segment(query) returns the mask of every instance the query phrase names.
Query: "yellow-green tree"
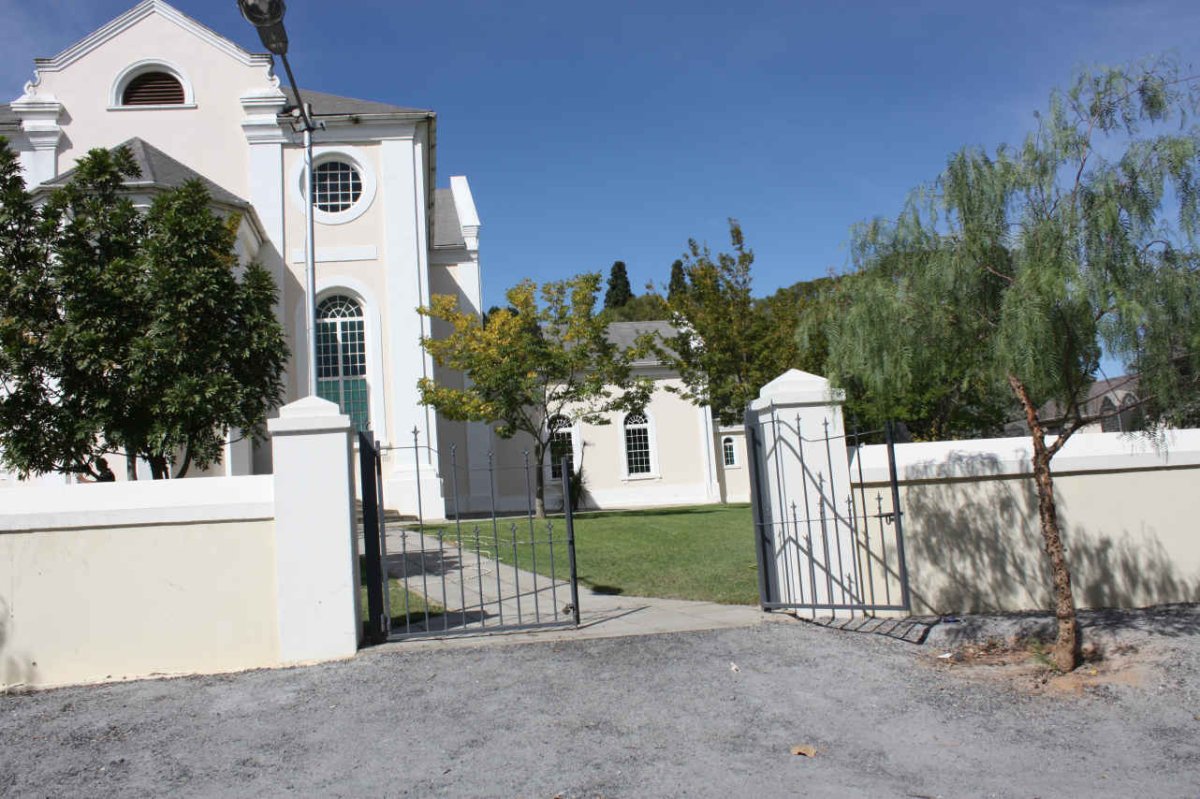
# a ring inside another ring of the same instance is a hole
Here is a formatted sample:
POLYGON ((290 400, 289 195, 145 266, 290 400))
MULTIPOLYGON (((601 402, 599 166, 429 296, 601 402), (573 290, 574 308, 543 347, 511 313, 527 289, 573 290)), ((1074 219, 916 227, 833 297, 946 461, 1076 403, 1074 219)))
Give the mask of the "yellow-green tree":
POLYGON ((590 272, 564 281, 548 282, 540 287, 527 279, 506 291, 507 308, 496 309, 483 318, 471 311, 461 309, 453 295, 435 295, 420 314, 445 323, 450 331, 445 337, 423 337, 420 343, 439 367, 460 371, 469 378, 461 390, 425 378, 418 382, 422 401, 451 420, 488 422, 502 439, 525 433, 532 439, 531 448, 535 470, 535 506, 538 517, 544 516, 544 468, 551 449, 548 421, 557 417, 599 425, 607 424, 609 412, 644 408, 654 387, 651 380, 634 374, 633 363, 639 348, 622 350, 607 339, 605 319, 594 312, 602 277, 590 272))

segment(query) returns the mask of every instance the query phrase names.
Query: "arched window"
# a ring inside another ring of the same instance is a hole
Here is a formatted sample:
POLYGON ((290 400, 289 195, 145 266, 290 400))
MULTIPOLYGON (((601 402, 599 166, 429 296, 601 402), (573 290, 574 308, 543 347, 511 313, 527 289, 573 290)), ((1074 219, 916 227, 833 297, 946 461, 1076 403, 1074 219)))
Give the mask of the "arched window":
POLYGON ((1101 426, 1102 432, 1121 432, 1121 421, 1118 415, 1117 406, 1110 397, 1105 396, 1102 401, 1100 406, 1101 426))
POLYGON ((364 320, 362 309, 358 302, 346 296, 337 295, 326 298, 318 306, 316 332, 318 396, 338 404, 343 413, 349 416, 359 430, 366 430, 369 425, 369 413, 364 320))
POLYGON ((165 71, 152 71, 138 74, 126 84, 121 97, 121 106, 146 106, 183 105, 185 101, 185 89, 177 77, 165 71))
POLYGON ((570 421, 561 415, 552 417, 548 423, 548 427, 551 432, 550 440, 551 478, 558 480, 562 480, 562 459, 566 457, 568 469, 573 473, 573 434, 570 421))
POLYGON ((647 416, 643 413, 631 413, 626 416, 624 423, 624 435, 626 466, 626 472, 628 476, 653 474, 650 428, 647 416))
POLYGON ((1137 397, 1131 393, 1127 393, 1121 400, 1119 418, 1121 432, 1127 432, 1137 429, 1142 422, 1141 416, 1142 411, 1138 403, 1137 397))
POLYGON ((726 467, 737 467, 737 456, 734 439, 727 436, 722 439, 722 447, 723 465, 726 467))

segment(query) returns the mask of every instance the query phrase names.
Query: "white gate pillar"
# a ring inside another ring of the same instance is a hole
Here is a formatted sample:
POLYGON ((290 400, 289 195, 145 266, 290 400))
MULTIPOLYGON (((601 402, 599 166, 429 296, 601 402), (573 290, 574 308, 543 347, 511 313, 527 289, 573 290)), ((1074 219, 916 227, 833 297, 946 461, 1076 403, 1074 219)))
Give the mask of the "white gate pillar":
POLYGON ((747 410, 748 456, 754 460, 752 489, 767 604, 816 606, 821 615, 849 615, 849 611, 841 607, 861 602, 855 559, 855 537, 849 507, 852 488, 842 411, 845 393, 833 389, 827 379, 792 368, 763 387, 747 410))
POLYGON ((286 664, 354 656, 361 634, 351 422, 335 404, 311 395, 281 408, 279 417, 268 421, 273 451, 277 590, 280 661, 286 664))

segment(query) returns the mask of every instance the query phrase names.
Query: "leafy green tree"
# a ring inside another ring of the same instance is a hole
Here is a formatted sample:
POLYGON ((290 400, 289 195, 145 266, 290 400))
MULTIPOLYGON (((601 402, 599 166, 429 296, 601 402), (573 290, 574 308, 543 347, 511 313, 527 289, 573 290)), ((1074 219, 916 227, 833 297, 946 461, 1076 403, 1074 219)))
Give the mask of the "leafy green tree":
POLYGON ((557 417, 599 425, 610 423, 606 415, 613 411, 643 409, 653 390, 652 380, 634 375, 632 364, 637 352, 620 350, 606 338, 606 321, 594 311, 601 280, 599 273, 588 273, 563 281, 545 283, 540 290, 533 281, 524 280, 506 292, 508 307, 491 311, 485 319, 459 308, 455 296, 435 295, 419 313, 447 324, 450 332, 443 338, 424 337, 420 343, 439 367, 460 371, 469 378, 462 390, 424 378, 418 383, 423 403, 433 407, 450 420, 488 422, 503 439, 523 433, 532 438, 537 516, 545 516, 544 481, 546 458, 551 453, 549 421, 557 417))
POLYGON ((604 309, 614 309, 623 307, 632 299, 633 295, 625 263, 617 260, 610 269, 604 301, 604 309))
POLYGON ((199 182, 159 194, 147 215, 136 210, 123 185, 139 173, 129 151, 94 150, 81 159, 68 185, 54 191, 40 208, 26 190, 11 150, 0 140, 0 386, 0 445, 6 465, 22 474, 63 472, 105 481, 115 478, 107 458, 117 453, 148 460, 155 477, 166 477, 178 458, 182 475, 192 462, 205 467, 219 457, 226 429, 236 425, 252 438, 261 437, 266 411, 282 397, 282 370, 287 351, 273 311, 275 288, 271 277, 255 263, 248 266, 241 281, 235 279, 234 233, 238 220, 222 220, 211 212, 206 189, 199 182))
POLYGON ((929 373, 949 369, 959 380, 991 390, 1007 386, 1031 430, 1040 527, 1052 577, 1058 626, 1053 662, 1064 671, 1078 664, 1079 637, 1068 562, 1060 531, 1051 461, 1075 432, 1088 423, 1086 400, 1104 349, 1139 376, 1152 423, 1193 406, 1200 393, 1200 272, 1196 270, 1195 239, 1198 218, 1195 171, 1200 145, 1196 132, 1168 127, 1193 107, 1193 81, 1180 78, 1174 66, 1159 64, 1146 69, 1102 71, 1081 76, 1067 92, 1053 94, 1048 112, 1037 117, 1037 127, 1019 147, 1001 147, 993 154, 970 148, 954 154, 939 179, 915 193, 895 223, 871 222, 856 233, 857 278, 847 284, 848 303, 827 330, 835 377, 855 378, 877 396, 911 391, 929 373), (1052 401, 1065 417, 1059 435, 1048 435, 1041 409, 1052 401))
POLYGON ((618 308, 604 309, 602 316, 606 322, 622 322, 666 320, 670 318, 670 311, 666 302, 658 293, 649 292, 644 294, 634 296, 626 303, 618 308))
POLYGON ((814 336, 811 341, 802 341, 795 334, 802 321, 824 318, 836 304, 836 279, 829 277, 796 282, 754 302, 755 312, 764 316, 764 330, 769 339, 767 349, 777 353, 781 372, 787 368, 796 368, 816 374, 823 374, 827 353, 824 341, 814 336))
POLYGON ((137 171, 128 153, 98 153, 80 163, 73 182, 53 195, 39 211, 20 177, 11 149, 0 145, 0 172, 5 187, 1 213, 14 220, 0 229, 4 281, 0 294, 0 374, 4 388, 0 401, 0 445, 6 465, 22 474, 64 472, 110 481, 114 476, 105 456, 118 451, 101 437, 114 420, 128 393, 128 350, 137 333, 137 245, 145 225, 141 215, 122 194, 123 179, 137 171))
POLYGON ((685 399, 710 406, 722 424, 735 424, 742 419, 745 407, 763 385, 791 366, 797 349, 793 340, 794 321, 782 328, 752 295, 751 267, 754 257, 736 220, 729 220, 732 252, 715 254, 692 239, 681 263, 688 289, 668 297, 668 306, 679 333, 659 342, 657 349, 660 359, 679 374, 684 387, 678 391, 685 399))
POLYGON ((238 218, 222 219, 209 211, 211 199, 203 184, 194 180, 157 198, 149 212, 142 248, 144 269, 138 293, 149 324, 132 346, 132 391, 122 423, 115 428, 117 442, 147 458, 156 477, 166 476, 176 453, 182 453, 177 474, 185 474, 191 464, 203 469, 220 460, 228 427, 234 427, 256 439, 262 437, 267 406, 277 404, 283 393, 282 378, 287 352, 281 328, 274 315, 275 289, 273 278, 258 265, 251 265, 239 281, 235 246, 238 218))

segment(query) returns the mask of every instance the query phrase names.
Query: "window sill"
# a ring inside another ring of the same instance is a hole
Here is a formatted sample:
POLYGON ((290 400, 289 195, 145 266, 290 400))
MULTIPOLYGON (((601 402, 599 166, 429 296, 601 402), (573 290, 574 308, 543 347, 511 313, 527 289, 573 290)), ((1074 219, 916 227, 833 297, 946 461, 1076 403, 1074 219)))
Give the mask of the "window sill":
POLYGON ((106 109, 109 111, 150 111, 173 110, 193 110, 198 107, 196 103, 182 103, 179 104, 139 105, 117 106, 111 106, 106 109))
POLYGON ((625 482, 635 481, 656 480, 661 479, 661 475, 657 473, 645 473, 647 474, 626 475, 621 479, 625 482))

